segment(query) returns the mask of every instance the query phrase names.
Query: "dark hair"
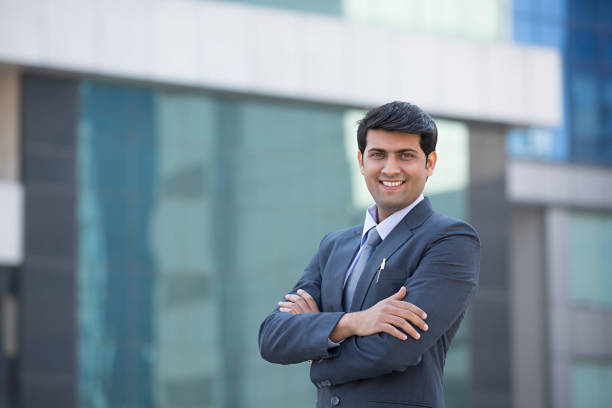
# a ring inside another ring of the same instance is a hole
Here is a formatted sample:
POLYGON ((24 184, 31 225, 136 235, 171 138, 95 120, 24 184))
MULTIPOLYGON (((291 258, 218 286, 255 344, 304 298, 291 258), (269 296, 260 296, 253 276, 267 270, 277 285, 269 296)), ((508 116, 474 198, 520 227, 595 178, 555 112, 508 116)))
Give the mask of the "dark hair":
POLYGON ((420 146, 424 152, 426 157, 436 148, 437 138, 437 128, 432 118, 418 106, 406 102, 394 101, 372 109, 367 112, 364 118, 358 122, 357 136, 358 146, 363 155, 367 142, 366 138, 368 130, 373 129, 380 129, 421 135, 420 146))

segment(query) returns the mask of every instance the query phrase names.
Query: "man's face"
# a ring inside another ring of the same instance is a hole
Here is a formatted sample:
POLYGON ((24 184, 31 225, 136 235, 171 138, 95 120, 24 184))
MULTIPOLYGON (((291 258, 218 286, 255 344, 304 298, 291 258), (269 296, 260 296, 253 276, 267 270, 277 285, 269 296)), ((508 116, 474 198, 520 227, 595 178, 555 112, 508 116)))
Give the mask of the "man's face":
POLYGON ((366 145, 364 153, 358 152, 358 161, 367 186, 378 208, 378 223, 393 213, 409 205, 418 198, 424 189, 426 178, 433 174, 437 157, 435 152, 430 153, 426 160, 425 154, 420 146, 420 135, 398 132, 392 132, 380 129, 369 129, 366 136, 366 145))

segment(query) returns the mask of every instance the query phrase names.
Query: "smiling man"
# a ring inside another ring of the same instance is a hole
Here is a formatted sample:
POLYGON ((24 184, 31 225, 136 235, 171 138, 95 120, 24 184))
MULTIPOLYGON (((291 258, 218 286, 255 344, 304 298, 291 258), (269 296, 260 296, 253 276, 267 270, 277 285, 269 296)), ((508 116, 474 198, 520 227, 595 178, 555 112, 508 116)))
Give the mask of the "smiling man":
POLYGON ((433 175, 436 163, 437 128, 431 117, 415 105, 403 102, 392 102, 370 110, 360 122, 357 133, 358 148, 357 159, 367 187, 375 203, 366 211, 364 224, 328 234, 322 240, 319 249, 295 286, 260 326, 259 344, 262 357, 273 363, 288 364, 310 361, 310 378, 317 389, 317 407, 444 407, 443 373, 445 357, 477 286, 479 270, 480 244, 477 234, 468 223, 436 213, 423 193, 427 179, 433 175))

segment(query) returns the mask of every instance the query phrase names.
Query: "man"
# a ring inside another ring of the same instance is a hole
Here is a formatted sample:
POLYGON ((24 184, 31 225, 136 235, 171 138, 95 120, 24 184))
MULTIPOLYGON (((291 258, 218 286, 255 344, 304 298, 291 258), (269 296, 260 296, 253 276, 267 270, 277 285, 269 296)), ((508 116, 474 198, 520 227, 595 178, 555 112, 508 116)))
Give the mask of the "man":
POLYGON ((359 123, 357 137, 359 150, 357 158, 368 189, 376 203, 366 211, 364 225, 330 233, 323 238, 318 251, 293 289, 261 325, 258 342, 262 356, 270 362, 284 364, 311 361, 310 377, 318 390, 317 407, 444 407, 443 372, 445 357, 478 283, 480 246, 476 231, 465 222, 436 213, 422 193, 427 179, 432 175, 436 164, 437 129, 431 117, 414 104, 393 102, 370 110, 359 123))

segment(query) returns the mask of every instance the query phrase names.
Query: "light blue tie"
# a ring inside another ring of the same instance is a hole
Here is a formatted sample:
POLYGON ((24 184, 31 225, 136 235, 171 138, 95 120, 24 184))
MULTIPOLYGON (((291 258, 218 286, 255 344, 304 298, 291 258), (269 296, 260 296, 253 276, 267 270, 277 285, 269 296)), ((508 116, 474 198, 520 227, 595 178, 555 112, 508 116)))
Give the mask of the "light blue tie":
POLYGON ((348 312, 350 309, 357 285, 369 258, 376 247, 381 241, 381 239, 375 227, 368 231, 366 241, 355 266, 347 281, 344 289, 343 302, 344 310, 348 312))

